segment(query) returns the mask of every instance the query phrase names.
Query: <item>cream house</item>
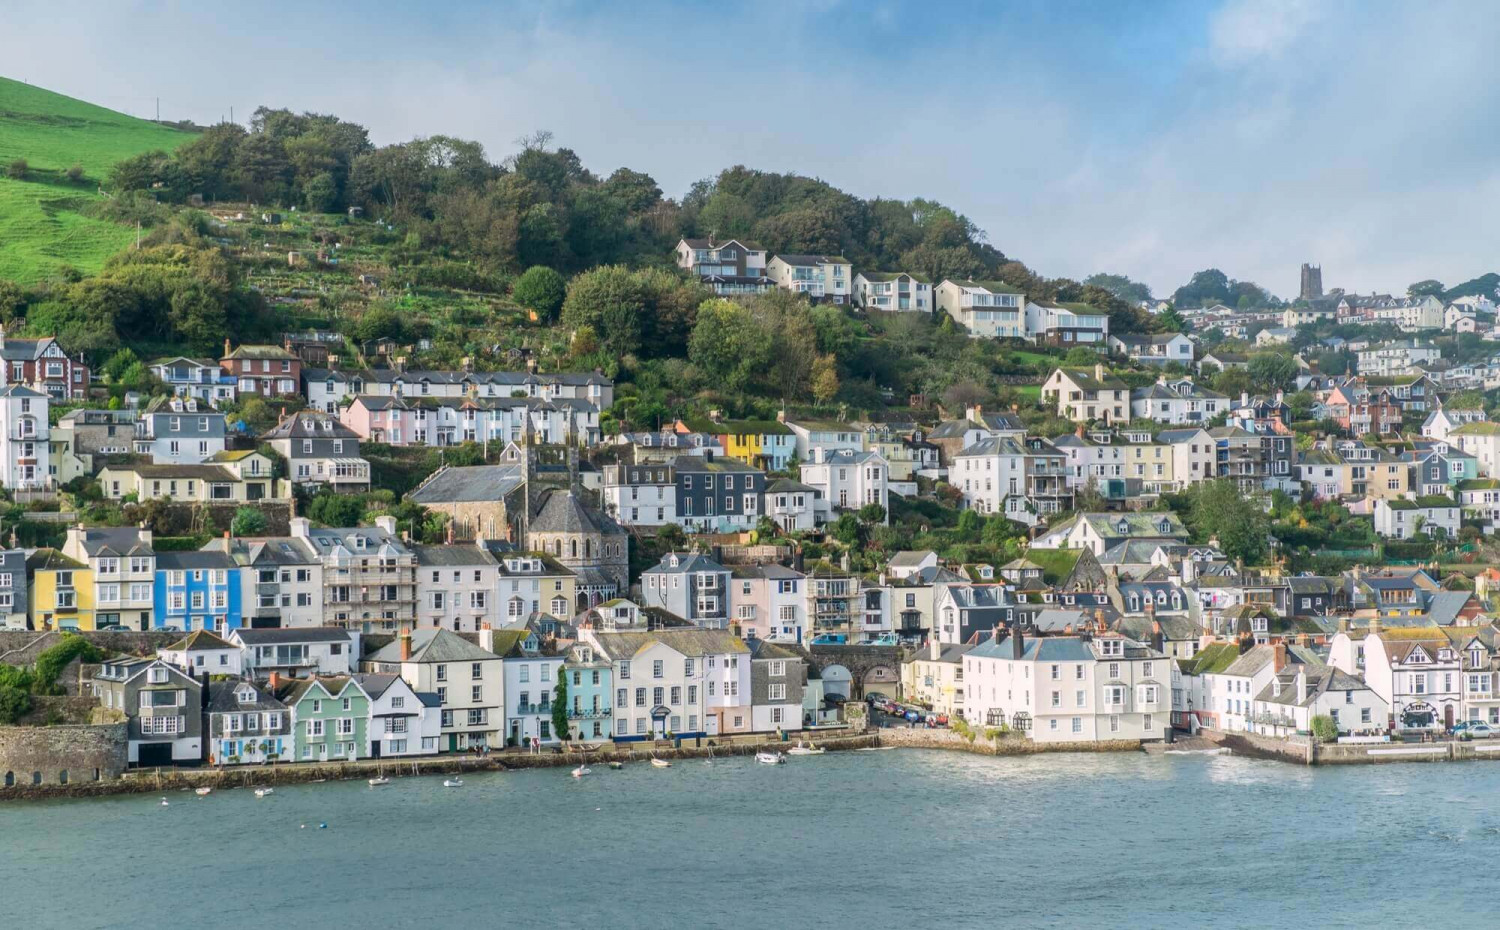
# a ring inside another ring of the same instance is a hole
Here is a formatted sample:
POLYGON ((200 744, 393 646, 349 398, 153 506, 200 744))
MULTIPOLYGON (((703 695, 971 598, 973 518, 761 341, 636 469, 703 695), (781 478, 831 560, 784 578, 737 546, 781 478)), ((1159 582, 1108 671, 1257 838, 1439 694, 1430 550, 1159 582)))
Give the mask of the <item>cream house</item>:
POLYGON ((973 646, 953 643, 942 644, 933 636, 925 646, 913 654, 910 660, 903 663, 900 699, 921 705, 939 714, 956 715, 964 706, 963 657, 973 646))
POLYGON ((851 303, 853 291, 852 264, 843 256, 784 254, 777 254, 767 263, 766 274, 781 288, 805 295, 812 301, 829 301, 836 304, 851 303))
POLYGON ((1024 312, 1025 296, 1022 291, 998 281, 956 281, 946 278, 935 289, 936 308, 947 313, 953 320, 966 328, 971 336, 995 338, 1026 338, 1026 322, 1024 312))
POLYGON ((1106 424, 1126 423, 1132 418, 1130 390, 1126 383, 1106 370, 1105 365, 1097 364, 1091 369, 1077 368, 1057 368, 1042 386, 1042 402, 1055 405, 1059 415, 1075 422, 1100 421, 1106 424))
POLYGON ((364 672, 399 675, 416 692, 437 694, 440 717, 438 752, 458 752, 477 748, 498 747, 503 744, 504 690, 504 664, 500 655, 472 643, 449 629, 402 630, 395 641, 365 657, 359 665, 364 672))

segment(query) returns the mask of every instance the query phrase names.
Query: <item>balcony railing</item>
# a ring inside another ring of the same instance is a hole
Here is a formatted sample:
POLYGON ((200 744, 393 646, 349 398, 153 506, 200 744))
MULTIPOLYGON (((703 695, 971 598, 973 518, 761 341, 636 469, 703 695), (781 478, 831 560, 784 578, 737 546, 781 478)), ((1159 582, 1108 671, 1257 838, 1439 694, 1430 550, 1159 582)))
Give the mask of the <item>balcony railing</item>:
POLYGON ((606 717, 612 715, 612 708, 608 707, 602 707, 597 709, 586 708, 569 711, 569 719, 590 719, 606 717))
POLYGON ((552 710, 552 702, 537 704, 519 704, 515 705, 515 712, 519 714, 550 714, 552 710))

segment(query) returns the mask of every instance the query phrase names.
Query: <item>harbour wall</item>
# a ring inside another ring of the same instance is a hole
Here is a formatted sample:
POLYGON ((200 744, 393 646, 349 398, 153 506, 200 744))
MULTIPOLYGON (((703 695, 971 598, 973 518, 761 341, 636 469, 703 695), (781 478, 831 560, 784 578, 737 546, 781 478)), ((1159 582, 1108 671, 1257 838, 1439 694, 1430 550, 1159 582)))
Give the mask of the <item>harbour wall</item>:
POLYGON ((1140 740, 1116 740, 1040 743, 1018 736, 1005 736, 990 740, 978 735, 972 740, 954 731, 942 729, 892 727, 878 730, 881 747, 889 746, 948 750, 993 756, 1030 755, 1048 753, 1081 753, 1138 751, 1142 748, 1140 740))
POLYGON ((97 725, 60 725, 40 727, 12 726, 0 727, 0 798, 34 789, 44 792, 58 790, 69 792, 84 788, 106 788, 116 786, 127 765, 127 726, 123 723, 97 725))

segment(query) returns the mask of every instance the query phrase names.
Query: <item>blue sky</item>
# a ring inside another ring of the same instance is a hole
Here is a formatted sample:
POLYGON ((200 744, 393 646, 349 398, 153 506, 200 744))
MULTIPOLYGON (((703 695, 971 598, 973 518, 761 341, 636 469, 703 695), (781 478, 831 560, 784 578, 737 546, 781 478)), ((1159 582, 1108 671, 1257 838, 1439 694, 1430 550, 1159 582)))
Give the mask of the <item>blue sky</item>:
POLYGON ((599 173, 624 165, 651 173, 671 197, 730 164, 814 175, 861 196, 936 198, 968 215, 1000 249, 1050 276, 1125 273, 1165 294, 1209 265, 1285 296, 1295 292, 1300 262, 1322 262, 1325 284, 1363 292, 1397 290, 1425 276, 1455 283, 1500 266, 1495 227, 1500 188, 1494 115, 1500 108, 1494 49, 1500 48, 1500 4, 1455 1, 1263 0, 996 3, 819 0, 749 4, 618 2, 239 4, 76 0, 61 17, 56 3, 11 2, 0 15, 0 73, 144 116, 161 96, 163 117, 210 121, 264 104, 339 114, 367 125, 378 143, 442 133, 480 140, 498 161, 520 136, 545 128, 599 173))

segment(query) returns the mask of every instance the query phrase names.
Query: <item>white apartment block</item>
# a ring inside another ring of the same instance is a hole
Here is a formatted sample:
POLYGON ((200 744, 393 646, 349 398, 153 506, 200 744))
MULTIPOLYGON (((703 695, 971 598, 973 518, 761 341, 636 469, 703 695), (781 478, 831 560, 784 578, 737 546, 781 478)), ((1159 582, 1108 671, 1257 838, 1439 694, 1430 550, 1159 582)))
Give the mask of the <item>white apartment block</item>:
POLYGON ((956 322, 965 326, 972 337, 1005 338, 1026 338, 1026 324, 1024 313, 1025 296, 1020 290, 998 281, 979 282, 944 279, 935 290, 936 307, 945 312, 956 322))

